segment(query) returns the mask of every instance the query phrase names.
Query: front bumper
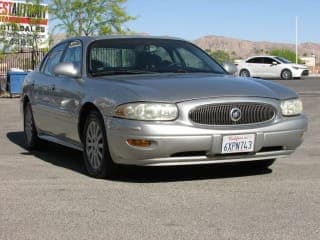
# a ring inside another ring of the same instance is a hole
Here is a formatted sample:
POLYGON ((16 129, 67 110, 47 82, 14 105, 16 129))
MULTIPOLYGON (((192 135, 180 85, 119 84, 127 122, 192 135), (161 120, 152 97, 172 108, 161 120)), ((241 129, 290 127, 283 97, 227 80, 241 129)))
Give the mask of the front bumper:
POLYGON ((292 73, 292 77, 295 78, 299 78, 304 76, 308 76, 309 74, 309 70, 307 69, 296 69, 298 70, 293 70, 292 73))
POLYGON ((205 128, 186 125, 185 121, 165 122, 145 122, 128 120, 113 118, 106 118, 107 135, 110 153, 115 163, 122 164, 148 166, 159 166, 182 165, 223 163, 260 160, 277 158, 286 156, 292 153, 302 142, 302 137, 307 128, 307 118, 303 115, 295 117, 284 118, 277 122, 265 126, 261 126, 253 128, 239 128, 221 129, 205 128), (246 154, 221 154, 222 137, 226 135, 241 134, 250 134, 253 133, 256 135, 254 152, 246 154), (151 147, 135 147, 131 146, 127 143, 127 139, 143 139, 152 141, 151 147))

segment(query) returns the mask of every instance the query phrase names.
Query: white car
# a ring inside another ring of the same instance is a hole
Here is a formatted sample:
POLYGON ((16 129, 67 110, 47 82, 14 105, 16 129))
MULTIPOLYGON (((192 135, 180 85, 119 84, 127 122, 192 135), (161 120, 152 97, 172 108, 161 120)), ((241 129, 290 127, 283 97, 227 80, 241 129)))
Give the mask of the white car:
POLYGON ((247 59, 237 65, 238 71, 239 76, 246 77, 250 77, 273 78, 279 78, 287 80, 294 78, 300 78, 309 74, 308 68, 305 65, 295 64, 284 58, 276 56, 255 56, 247 59))

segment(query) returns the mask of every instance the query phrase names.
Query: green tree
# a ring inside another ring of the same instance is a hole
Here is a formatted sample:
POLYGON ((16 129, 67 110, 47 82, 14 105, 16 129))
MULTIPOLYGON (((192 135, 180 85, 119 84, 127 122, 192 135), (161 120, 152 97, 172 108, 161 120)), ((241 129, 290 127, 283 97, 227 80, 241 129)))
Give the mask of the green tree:
POLYGON ((122 5, 128 0, 52 0, 49 8, 54 20, 55 19, 61 22, 54 27, 61 28, 65 30, 68 36, 83 35, 87 36, 96 35, 102 35, 116 33, 120 34, 125 33, 129 29, 123 29, 123 24, 135 18, 127 14, 124 7, 122 5))
POLYGON ((212 56, 214 59, 220 63, 225 62, 233 62, 234 59, 231 57, 229 53, 223 50, 217 50, 213 51, 209 50, 209 52, 207 49, 208 54, 212 56))
MULTIPOLYGON (((278 56, 288 59, 290 61, 295 63, 296 61, 296 54, 295 52, 288 49, 284 49, 285 48, 281 49, 275 49, 271 50, 269 54, 272 55, 278 56)), ((298 59, 298 63, 303 64, 301 63, 305 63, 299 58, 298 59)))

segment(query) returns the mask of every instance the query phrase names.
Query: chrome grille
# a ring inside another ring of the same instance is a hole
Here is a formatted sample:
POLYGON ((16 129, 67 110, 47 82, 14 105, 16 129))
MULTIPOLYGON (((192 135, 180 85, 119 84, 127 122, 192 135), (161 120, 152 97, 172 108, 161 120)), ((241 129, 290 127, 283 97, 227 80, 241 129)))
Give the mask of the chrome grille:
POLYGON ((194 122, 199 124, 210 125, 231 125, 252 124, 265 122, 273 119, 276 114, 276 111, 274 107, 268 104, 258 103, 229 103, 227 104, 216 104, 204 105, 197 107, 193 109, 189 112, 189 118, 194 122), (241 118, 237 121, 233 121, 231 118, 231 111, 236 108, 241 110, 241 118))

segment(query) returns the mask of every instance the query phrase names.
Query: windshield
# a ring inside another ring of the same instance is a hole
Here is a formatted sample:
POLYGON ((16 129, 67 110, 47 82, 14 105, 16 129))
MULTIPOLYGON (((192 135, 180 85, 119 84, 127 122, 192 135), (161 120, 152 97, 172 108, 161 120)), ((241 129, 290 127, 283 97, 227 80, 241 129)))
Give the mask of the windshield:
POLYGON ((110 39, 106 40, 99 40, 90 45, 88 55, 88 69, 92 76, 124 74, 169 73, 167 72, 184 73, 189 73, 200 72, 226 74, 225 70, 202 50, 187 42, 176 40, 148 39, 110 39))
POLYGON ((292 62, 282 57, 275 57, 275 59, 276 59, 283 63, 292 63, 292 62))

